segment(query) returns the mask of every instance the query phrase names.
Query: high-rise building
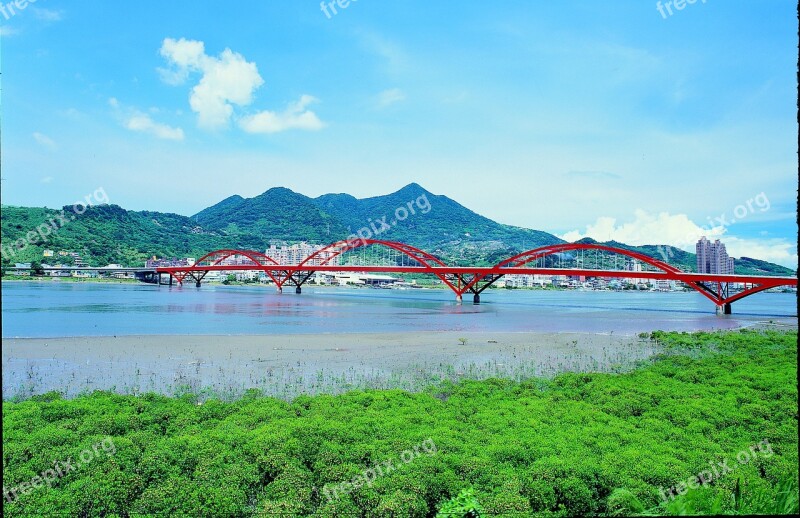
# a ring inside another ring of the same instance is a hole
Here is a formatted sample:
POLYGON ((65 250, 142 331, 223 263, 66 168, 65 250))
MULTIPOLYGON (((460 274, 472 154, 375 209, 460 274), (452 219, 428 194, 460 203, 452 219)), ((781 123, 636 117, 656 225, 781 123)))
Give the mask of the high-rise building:
POLYGON ((718 240, 711 242, 704 236, 696 243, 696 267, 697 273, 703 273, 720 274, 725 275, 734 273, 734 259, 728 256, 725 245, 718 240))

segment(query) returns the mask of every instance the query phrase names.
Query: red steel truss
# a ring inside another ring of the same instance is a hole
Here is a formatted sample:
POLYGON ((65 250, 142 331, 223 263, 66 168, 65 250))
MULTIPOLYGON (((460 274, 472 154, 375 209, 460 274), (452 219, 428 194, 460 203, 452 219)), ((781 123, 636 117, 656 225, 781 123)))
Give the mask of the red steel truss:
POLYGON ((262 253, 254 251, 226 249, 212 252, 203 257, 192 266, 156 267, 156 274, 168 274, 180 284, 189 277, 199 286, 209 271, 264 271, 281 291, 285 284, 294 285, 298 294, 303 284, 316 272, 407 273, 422 273, 435 275, 456 294, 459 301, 466 292, 472 293, 477 304, 480 300, 480 293, 504 275, 521 274, 559 275, 593 277, 673 280, 681 282, 695 289, 716 304, 719 312, 730 313, 730 304, 747 296, 778 286, 797 286, 797 278, 738 275, 704 274, 684 272, 674 266, 637 252, 596 244, 569 244, 549 245, 523 252, 490 267, 450 266, 431 254, 407 244, 382 240, 358 239, 333 243, 314 253, 297 264, 281 264, 262 253), (570 252, 591 250, 616 254, 640 261, 653 267, 654 271, 607 270, 579 268, 561 268, 552 266, 529 266, 549 256, 570 252), (330 264, 333 259, 351 250, 376 245, 399 252, 417 263, 410 266, 354 265, 330 264), (733 283, 744 284, 744 290, 731 294, 729 286, 733 283))

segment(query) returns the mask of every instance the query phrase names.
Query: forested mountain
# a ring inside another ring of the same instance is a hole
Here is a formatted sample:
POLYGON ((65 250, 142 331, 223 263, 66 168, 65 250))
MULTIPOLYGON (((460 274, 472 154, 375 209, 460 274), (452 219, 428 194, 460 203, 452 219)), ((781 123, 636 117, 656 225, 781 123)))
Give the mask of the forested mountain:
MULTIPOLYGON (((290 244, 303 241, 319 244, 327 244, 360 233, 378 239, 404 242, 431 252, 451 264, 491 265, 521 251, 564 241, 546 232, 504 225, 476 213, 444 195, 436 195, 413 183, 389 195, 358 199, 348 194, 327 194, 313 199, 285 188, 272 188, 251 199, 234 195, 190 217, 174 214, 146 211, 128 211, 116 205, 91 206, 85 213, 63 222, 45 241, 38 239, 20 251, 12 250, 13 244, 41 225, 57 218, 61 211, 52 209, 3 206, 1 215, 4 264, 33 261, 70 262, 63 257, 43 258, 44 250, 77 252, 89 265, 100 266, 113 263, 139 267, 147 257, 199 257, 212 250, 223 248, 263 250, 275 242, 290 244)), ((655 245, 633 246, 611 242, 606 244, 637 251, 674 264, 687 271, 694 271, 695 255, 676 248, 655 245)), ((794 275, 793 270, 752 258, 737 258, 736 273, 751 274, 794 275)), ((63 207, 64 213, 71 216, 71 207, 63 207)))

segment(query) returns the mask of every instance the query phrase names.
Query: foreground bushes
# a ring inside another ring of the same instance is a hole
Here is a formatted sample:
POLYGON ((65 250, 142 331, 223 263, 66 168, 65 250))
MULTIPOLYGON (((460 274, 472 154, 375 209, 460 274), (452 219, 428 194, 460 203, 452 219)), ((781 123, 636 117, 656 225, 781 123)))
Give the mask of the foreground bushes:
POLYGON ((60 462, 91 457, 79 467, 15 498, 8 492, 5 512, 10 516, 57 514, 111 515, 182 513, 194 515, 433 516, 440 508, 460 516, 505 516, 598 514, 621 515, 642 513, 769 512, 765 507, 780 500, 788 513, 797 507, 797 334, 737 332, 721 334, 653 334, 671 353, 629 374, 564 374, 551 381, 535 380, 524 383, 493 380, 435 387, 422 394, 388 391, 355 392, 338 396, 301 397, 290 403, 251 394, 234 403, 154 396, 134 397, 100 393, 66 401, 51 393, 28 401, 3 403, 3 463, 5 491, 20 487, 60 462), (661 492, 727 459, 732 470, 703 487, 665 503, 661 492), (756 454, 746 465, 736 462, 736 454, 767 440, 773 454, 756 454), (114 452, 91 447, 111 438, 114 452), (436 451, 421 451, 418 446, 429 437, 436 451))

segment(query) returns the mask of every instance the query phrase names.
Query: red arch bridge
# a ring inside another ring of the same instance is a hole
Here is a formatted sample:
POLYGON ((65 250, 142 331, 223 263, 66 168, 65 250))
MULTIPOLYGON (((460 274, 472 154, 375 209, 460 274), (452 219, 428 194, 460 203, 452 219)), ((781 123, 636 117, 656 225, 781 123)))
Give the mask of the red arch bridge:
POLYGON ((359 239, 333 243, 315 252, 294 264, 281 264, 271 257, 256 251, 225 249, 209 253, 190 266, 158 267, 138 275, 141 280, 161 284, 163 274, 169 275, 169 284, 193 281, 198 287, 209 272, 259 271, 267 275, 282 293, 283 286, 294 286, 297 294, 301 293, 301 287, 317 272, 430 274, 435 276, 455 293, 459 302, 465 294, 472 294, 474 303, 480 303, 480 294, 505 275, 547 275, 592 278, 605 278, 677 281, 696 290, 714 303, 719 314, 731 314, 731 303, 767 289, 783 286, 797 286, 797 278, 791 277, 707 274, 685 272, 667 263, 636 252, 597 244, 562 244, 545 246, 523 252, 491 266, 449 266, 432 254, 406 244, 384 240, 359 239))

